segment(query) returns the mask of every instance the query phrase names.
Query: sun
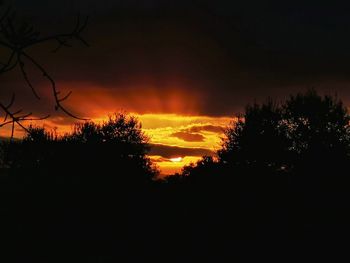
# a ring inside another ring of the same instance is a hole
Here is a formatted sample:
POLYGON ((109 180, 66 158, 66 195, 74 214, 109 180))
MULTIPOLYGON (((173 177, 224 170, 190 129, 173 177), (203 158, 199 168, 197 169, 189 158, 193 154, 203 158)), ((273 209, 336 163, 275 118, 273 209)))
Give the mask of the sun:
POLYGON ((179 157, 175 158, 170 158, 170 161, 176 163, 178 163, 182 161, 184 159, 182 157, 179 157))

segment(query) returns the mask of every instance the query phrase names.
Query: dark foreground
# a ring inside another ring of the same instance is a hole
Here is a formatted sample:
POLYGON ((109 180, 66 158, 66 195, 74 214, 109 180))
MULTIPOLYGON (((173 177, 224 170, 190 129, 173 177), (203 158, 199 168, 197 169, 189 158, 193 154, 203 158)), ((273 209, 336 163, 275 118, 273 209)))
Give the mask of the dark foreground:
POLYGON ((181 262, 254 262, 267 261, 290 262, 327 260, 333 262, 349 262, 348 254, 350 227, 350 179, 348 170, 350 166, 350 116, 342 103, 327 96, 322 97, 311 91, 304 95, 293 96, 283 104, 277 104, 272 101, 259 105, 248 106, 243 118, 227 130, 222 149, 217 152, 217 160, 206 156, 195 165, 185 167, 182 173, 162 181, 155 181, 157 171, 147 156, 149 145, 136 119, 122 114, 116 115, 103 124, 86 123, 77 125, 72 133, 59 138, 41 128, 31 128, 27 136, 21 141, 1 144, 1 165, 11 169, 1 170, 0 183, 0 194, 1 237, 4 241, 1 256, 10 258, 0 262, 181 262))
POLYGON ((344 254, 336 254, 346 251, 350 223, 348 214, 350 197, 348 191, 312 192, 307 195, 300 189, 294 188, 287 178, 271 178, 271 184, 254 184, 243 182, 228 184, 223 188, 214 182, 210 185, 202 185, 158 183, 131 186, 117 185, 111 181, 89 182, 81 182, 79 177, 72 178, 69 184, 58 178, 41 183, 36 182, 34 177, 29 176, 13 179, 7 176, 1 176, 1 206, 3 250, 10 258, 4 262, 16 261, 21 262, 151 262, 155 260, 165 262, 195 262, 199 261, 220 262, 246 262, 254 260, 273 259, 284 261, 309 260, 327 256, 336 257, 344 254), (334 244, 339 252, 335 254, 329 252, 334 244))

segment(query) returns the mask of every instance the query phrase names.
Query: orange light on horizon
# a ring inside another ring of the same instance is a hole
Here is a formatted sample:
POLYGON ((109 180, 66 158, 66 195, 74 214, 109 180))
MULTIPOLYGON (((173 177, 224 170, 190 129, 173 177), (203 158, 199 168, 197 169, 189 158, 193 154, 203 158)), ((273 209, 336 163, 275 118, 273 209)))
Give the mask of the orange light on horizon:
POLYGON ((176 163, 180 162, 184 159, 182 157, 178 157, 176 158, 170 158, 170 161, 176 163))
MULTIPOLYGON (((224 127, 228 125, 232 119, 228 117, 215 117, 192 115, 170 114, 144 114, 130 113, 130 115, 137 117, 142 125, 142 129, 152 145, 156 145, 161 146, 158 152, 150 153, 149 157, 159 168, 162 175, 168 175, 180 172, 184 166, 192 163, 196 163, 201 157, 201 155, 206 155, 206 152, 213 153, 220 148, 224 127)), ((44 127, 49 131, 57 132, 57 135, 62 135, 71 132, 75 124, 71 119, 63 117, 54 117, 41 122, 28 122, 26 125, 32 124, 44 127)), ((108 119, 108 114, 102 113, 90 121, 100 123, 108 119)), ((19 129, 16 134, 19 139, 25 134, 19 129)), ((1 130, 5 132, 2 136, 9 132, 8 130, 1 130)))
POLYGON ((160 178, 164 178, 164 177, 172 175, 176 173, 180 173, 184 167, 185 166, 189 165, 194 164, 202 158, 199 156, 190 156, 182 157, 182 161, 172 161, 173 158, 169 159, 165 159, 160 156, 150 156, 151 160, 155 163, 160 170, 160 178))

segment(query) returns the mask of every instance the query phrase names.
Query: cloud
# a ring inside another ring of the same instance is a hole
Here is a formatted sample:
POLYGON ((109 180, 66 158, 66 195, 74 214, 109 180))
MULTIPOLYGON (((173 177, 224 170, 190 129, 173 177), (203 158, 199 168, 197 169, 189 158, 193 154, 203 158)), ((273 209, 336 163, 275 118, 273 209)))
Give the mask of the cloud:
POLYGON ((216 134, 220 134, 224 132, 224 128, 223 126, 219 126, 213 125, 207 124, 209 125, 193 125, 190 127, 182 129, 180 131, 172 133, 170 136, 180 139, 187 142, 204 142, 206 139, 205 134, 202 133, 205 132, 211 132, 216 134))
POLYGON ((166 158, 159 156, 154 156, 156 157, 151 157, 151 160, 158 163, 165 162, 171 162, 171 158, 166 158))
MULTIPOLYGON (((31 50, 31 55, 41 62, 56 81, 60 91, 73 90, 73 96, 64 103, 72 112, 82 117, 92 118, 97 110, 112 110, 121 108, 138 113, 165 113, 192 114, 212 116, 231 116, 243 111, 246 104, 255 100, 260 101, 269 96, 281 98, 293 92, 312 87, 331 89, 344 97, 350 97, 349 84, 349 35, 341 31, 350 27, 349 15, 339 7, 331 11, 338 15, 328 17, 328 7, 319 6, 317 10, 300 8, 304 11, 295 13, 278 5, 264 5, 258 1, 254 1, 259 8, 251 9, 251 3, 228 1, 206 1, 210 12, 200 9, 183 0, 173 1, 122 1, 105 0, 103 5, 93 0, 80 0, 68 5, 56 0, 49 1, 38 0, 36 4, 18 0, 16 6, 41 29, 50 33, 70 31, 78 9, 84 14, 91 14, 94 18, 82 35, 91 44, 89 48, 82 47, 78 42, 73 42, 73 47, 61 50, 59 54, 50 54, 50 48, 43 47, 31 50), (325 27, 322 21, 331 21, 333 26, 325 27), (310 24, 309 17, 318 18, 310 24)), ((0 90, 1 100, 11 97, 14 85, 19 87, 16 100, 24 110, 53 115, 54 104, 42 105, 53 96, 46 79, 36 72, 32 73, 30 63, 26 62, 26 68, 35 86, 44 86, 39 92, 43 98, 39 103, 22 92, 29 90, 18 70, 6 80, 12 80, 0 90)))
POLYGON ((197 133, 181 132, 177 132, 170 135, 173 137, 175 137, 188 142, 203 142, 205 139, 206 138, 202 135, 197 133))
POLYGON ((170 146, 158 144, 150 144, 151 148, 149 155, 156 155, 168 159, 181 156, 181 157, 190 156, 197 156, 212 155, 216 154, 212 151, 207 149, 201 148, 187 148, 174 146, 170 146))
POLYGON ((192 132, 190 133, 196 133, 200 132, 205 131, 216 133, 221 133, 223 132, 225 128, 223 126, 207 125, 195 125, 190 128, 182 131, 192 132))

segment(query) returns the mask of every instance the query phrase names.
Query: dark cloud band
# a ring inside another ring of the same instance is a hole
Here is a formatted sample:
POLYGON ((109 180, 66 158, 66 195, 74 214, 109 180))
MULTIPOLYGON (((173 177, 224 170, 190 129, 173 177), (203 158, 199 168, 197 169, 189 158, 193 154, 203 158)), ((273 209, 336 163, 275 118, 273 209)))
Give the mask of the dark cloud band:
POLYGON ((199 156, 210 155, 211 157, 215 153, 207 149, 201 148, 187 148, 157 144, 152 144, 150 145, 151 149, 149 155, 154 155, 161 156, 168 159, 171 158, 179 157, 192 156, 199 156))

